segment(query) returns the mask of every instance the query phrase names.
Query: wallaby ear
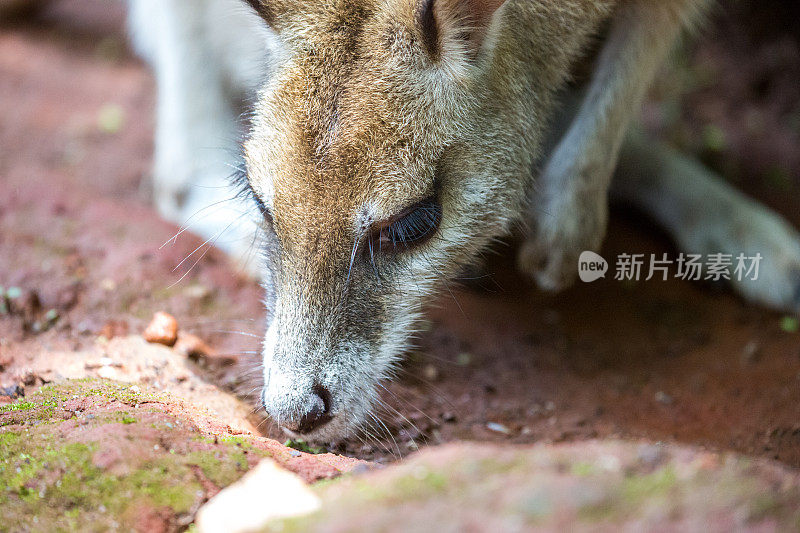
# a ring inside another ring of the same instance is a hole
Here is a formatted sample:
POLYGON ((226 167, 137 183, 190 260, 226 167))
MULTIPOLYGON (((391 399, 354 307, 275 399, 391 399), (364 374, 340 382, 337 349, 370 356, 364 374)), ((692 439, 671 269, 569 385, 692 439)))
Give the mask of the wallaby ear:
POLYGON ((444 53, 461 49, 474 57, 484 42, 495 13, 507 0, 417 0, 419 3, 417 7, 416 20, 425 48, 434 60, 439 59, 444 53))

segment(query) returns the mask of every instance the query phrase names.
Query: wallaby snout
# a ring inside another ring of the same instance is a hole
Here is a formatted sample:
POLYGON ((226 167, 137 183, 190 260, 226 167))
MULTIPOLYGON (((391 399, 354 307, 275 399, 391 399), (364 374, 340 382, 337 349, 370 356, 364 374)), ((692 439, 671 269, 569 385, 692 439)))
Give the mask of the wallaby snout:
POLYGON ((385 363, 374 359, 377 349, 368 347, 366 343, 356 341, 357 334, 342 335, 332 323, 323 324, 316 320, 300 320, 292 313, 275 316, 267 333, 263 351, 264 365, 264 385, 261 397, 263 407, 273 420, 291 434, 314 442, 333 442, 349 434, 368 413, 375 399, 375 389, 385 363))
POLYGON ((332 398, 328 389, 317 384, 301 398, 296 409, 282 413, 275 407, 268 396, 266 386, 262 392, 262 405, 271 416, 273 420, 289 431, 301 435, 309 434, 322 427, 332 420, 331 409, 332 398))

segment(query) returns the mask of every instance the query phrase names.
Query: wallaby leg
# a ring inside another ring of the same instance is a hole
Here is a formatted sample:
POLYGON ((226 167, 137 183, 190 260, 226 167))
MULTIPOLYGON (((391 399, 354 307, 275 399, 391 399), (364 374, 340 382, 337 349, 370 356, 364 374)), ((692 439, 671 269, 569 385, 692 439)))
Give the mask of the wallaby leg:
POLYGON ((741 254, 750 257, 762 256, 757 279, 731 277, 732 287, 748 301, 777 309, 792 311, 800 311, 800 234, 780 216, 739 192, 698 162, 648 137, 637 129, 632 129, 621 151, 619 164, 612 186, 612 196, 641 208, 666 229, 682 252, 698 254, 728 254, 735 258, 741 254))
MULTIPOLYGON (((129 20, 134 43, 139 51, 152 64, 157 84, 157 102, 153 185, 155 203, 163 217, 186 226, 242 261, 253 242, 255 227, 249 215, 250 207, 237 198, 228 178, 239 163, 239 111, 236 99, 238 87, 230 87, 235 74, 226 70, 225 46, 238 49, 230 43, 218 42, 221 29, 232 27, 246 34, 249 26, 234 19, 249 15, 246 7, 230 0, 130 0, 129 20), (222 8, 229 8, 230 17, 210 15, 222 8)), ((266 46, 262 42, 259 47, 265 54, 266 46)), ((248 36, 255 42, 258 34, 248 36)))
POLYGON ((631 119, 637 115, 642 101, 655 73, 687 22, 693 18, 705 2, 696 0, 661 1, 651 0, 635 0, 621 3, 614 15, 609 35, 599 57, 598 64, 583 102, 569 129, 550 156, 532 194, 529 207, 523 218, 529 229, 527 240, 521 247, 518 258, 519 267, 531 276, 545 290, 559 290, 571 284, 577 273, 578 257, 583 250, 598 250, 606 231, 608 190, 620 147, 631 119))

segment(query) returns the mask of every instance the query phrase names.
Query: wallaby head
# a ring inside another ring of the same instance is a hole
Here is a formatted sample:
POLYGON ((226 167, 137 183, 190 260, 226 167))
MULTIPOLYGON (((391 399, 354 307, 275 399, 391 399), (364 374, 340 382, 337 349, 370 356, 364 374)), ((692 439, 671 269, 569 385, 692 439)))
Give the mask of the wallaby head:
POLYGON ((272 316, 263 347, 264 371, 263 404, 277 423, 312 440, 337 440, 364 423, 377 396, 378 383, 391 375, 395 363, 406 348, 422 308, 439 284, 468 264, 491 241, 506 232, 525 202, 545 123, 575 57, 608 14, 611 2, 570 0, 249 0, 281 39, 281 59, 259 96, 245 153, 249 184, 264 217, 267 304, 272 316))

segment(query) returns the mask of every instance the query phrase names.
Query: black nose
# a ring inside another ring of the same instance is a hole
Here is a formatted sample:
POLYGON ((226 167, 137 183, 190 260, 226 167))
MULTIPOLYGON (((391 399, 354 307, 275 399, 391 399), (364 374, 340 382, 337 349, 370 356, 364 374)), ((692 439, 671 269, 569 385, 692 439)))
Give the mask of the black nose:
POLYGON ((284 427, 292 431, 303 434, 308 433, 322 426, 331 420, 330 410, 331 402, 331 397, 330 393, 325 387, 319 386, 315 386, 311 395, 312 396, 311 409, 300 418, 299 421, 292 421, 284 424, 284 427))

